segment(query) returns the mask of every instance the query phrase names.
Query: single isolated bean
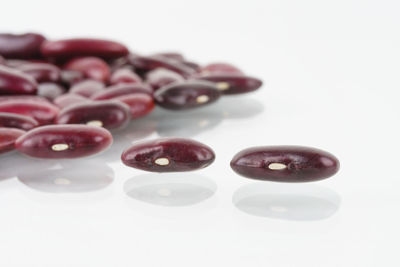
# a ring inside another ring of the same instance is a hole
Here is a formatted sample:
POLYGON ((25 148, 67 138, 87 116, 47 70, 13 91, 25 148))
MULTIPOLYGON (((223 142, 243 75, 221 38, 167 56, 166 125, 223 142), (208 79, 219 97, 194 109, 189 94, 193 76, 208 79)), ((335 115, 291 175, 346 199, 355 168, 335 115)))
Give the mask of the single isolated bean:
POLYGON ((0 128, 0 154, 14 150, 14 144, 17 139, 26 132, 20 129, 10 128, 0 128))
POLYGON ((153 97, 148 94, 140 93, 137 93, 133 94, 125 95, 115 98, 115 100, 119 101, 128 105, 130 109, 131 118, 134 119, 142 117, 150 113, 154 108, 154 104, 153 97))
POLYGON ((141 142, 135 144, 123 152, 121 158, 124 164, 131 167, 147 171, 156 172, 175 172, 190 171, 207 167, 215 160, 215 154, 211 148, 199 142, 193 140, 180 138, 161 138, 163 139, 141 142))
POLYGON ((69 92, 73 94, 77 94, 82 96, 88 98, 95 94, 96 93, 104 90, 105 89, 105 85, 101 82, 93 80, 85 80, 75 84, 75 85, 70 88, 69 92))
POLYGON ((141 84, 118 84, 106 88, 105 90, 102 90, 94 94, 90 97, 93 100, 104 100, 116 98, 124 95, 128 95, 132 94, 141 93, 152 95, 152 90, 147 85, 141 84))
POLYGON ((82 125, 51 125, 36 128, 19 137, 16 141, 15 144, 16 149, 22 153, 32 157, 57 159, 60 158, 75 158, 87 156, 95 154, 105 150, 112 144, 112 136, 109 131, 101 127, 82 125))
POLYGON ((151 56, 147 57, 143 56, 132 56, 128 58, 136 69, 146 72, 158 68, 164 68, 178 73, 185 77, 188 77, 194 73, 193 69, 184 65, 181 62, 167 58, 159 56, 151 56))
POLYGON ((70 93, 66 94, 59 96, 53 100, 53 103, 62 109, 66 108, 68 106, 73 105, 78 103, 90 101, 89 99, 80 95, 76 94, 75 94, 70 93))
POLYGON ((56 83, 48 82, 43 82, 45 83, 40 83, 38 87, 38 90, 37 94, 42 97, 43 97, 52 101, 53 100, 59 96, 60 96, 65 93, 65 88, 64 88, 60 85, 56 83))
POLYGON ((279 182, 304 182, 320 180, 327 178, 335 174, 339 169, 340 164, 337 158, 328 152, 316 148, 297 146, 266 146, 262 147, 255 147, 246 149, 235 155, 230 164, 233 170, 237 173, 245 177, 254 179, 279 182))
POLYGON ((61 73, 60 69, 56 66, 52 64, 46 63, 31 63, 27 64, 24 64, 16 68, 21 71, 33 77, 38 83, 47 82, 57 82, 59 81, 61 77, 61 73))
POLYGON ((244 75, 244 73, 238 68, 230 64, 226 63, 213 63, 205 66, 200 69, 200 73, 203 75, 218 74, 229 74, 244 75))
POLYGON ((37 83, 33 78, 28 75, 21 72, 4 66, 0 66, 0 95, 9 94, 35 94, 37 91, 37 83))
POLYGON ((254 91, 258 89, 262 86, 262 81, 256 78, 251 77, 242 75, 230 74, 212 74, 198 77, 198 79, 213 82, 221 92, 221 93, 226 95, 231 94, 239 94, 246 93, 254 91))
POLYGON ((84 73, 80 71, 68 70, 62 70, 61 73, 61 82, 68 87, 70 87, 75 84, 85 79, 85 77, 84 73))
POLYGON ((151 71, 149 71, 146 75, 146 82, 152 87, 154 91, 158 90, 160 88, 172 83, 182 82, 185 80, 182 75, 170 70, 162 68, 158 68, 151 71))
POLYGON ((76 58, 69 61, 64 65, 64 70, 70 70, 79 71, 83 73, 87 78, 99 81, 105 83, 107 83, 110 77, 110 71, 109 67, 105 61, 99 58, 93 57, 83 57, 79 58, 76 58))
POLYGON ((130 119, 130 112, 129 108, 126 104, 116 101, 107 100, 105 101, 85 102, 72 105, 62 109, 58 115, 56 120, 56 124, 84 124, 103 127, 110 129, 123 128, 129 123, 130 119))
POLYGON ((112 41, 96 39, 87 39, 70 39, 54 41, 47 41, 42 44, 41 48, 42 54, 46 57, 54 59, 58 61, 62 61, 73 58, 78 57, 84 57, 91 56, 98 57, 109 60, 110 59, 116 59, 124 56, 129 53, 128 49, 123 45, 119 43, 112 41))
POLYGON ((180 83, 174 83, 166 86, 162 88, 155 92, 154 97, 156 103, 160 106, 167 109, 175 110, 179 110, 195 108, 210 104, 218 100, 220 96, 220 93, 216 86, 213 83, 201 81, 187 81, 180 83))
POLYGON ((113 84, 128 83, 142 83, 142 79, 135 73, 131 70, 126 68, 116 69, 113 73, 110 78, 110 84, 115 85, 113 84))
POLYGON ((28 116, 21 115, 12 113, 0 112, 0 127, 15 128, 21 129, 27 131, 39 126, 39 123, 34 119, 28 116))
POLYGON ((41 44, 45 41, 45 37, 39 34, 33 33, 28 33, 24 34, 0 34, 0 55, 6 58, 23 59, 41 58, 40 48, 41 44))

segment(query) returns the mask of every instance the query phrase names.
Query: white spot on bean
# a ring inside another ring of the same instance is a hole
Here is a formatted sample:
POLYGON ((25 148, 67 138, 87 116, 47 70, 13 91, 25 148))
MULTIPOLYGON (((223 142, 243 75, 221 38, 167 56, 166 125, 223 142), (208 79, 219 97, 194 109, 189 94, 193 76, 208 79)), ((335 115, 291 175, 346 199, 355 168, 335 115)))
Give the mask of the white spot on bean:
POLYGON ((98 120, 94 120, 87 122, 86 125, 93 126, 101 127, 103 126, 103 122, 98 120))
POLYGON ((51 147, 53 151, 63 151, 68 149, 70 147, 68 146, 70 145, 66 144, 60 143, 62 144, 55 144, 51 146, 53 147, 51 147))
POLYGON ((227 82, 218 82, 217 84, 216 82, 216 86, 219 90, 223 91, 226 90, 230 88, 230 84, 227 82))
POLYGON ((268 165, 268 168, 272 170, 282 170, 287 168, 288 167, 284 164, 280 163, 272 163, 268 165))
POLYGON ((209 97, 206 95, 201 95, 196 98, 196 102, 202 104, 200 103, 205 103, 209 101, 209 97))
POLYGON ((161 166, 165 166, 169 164, 169 160, 166 158, 157 158, 155 161, 156 164, 161 166))

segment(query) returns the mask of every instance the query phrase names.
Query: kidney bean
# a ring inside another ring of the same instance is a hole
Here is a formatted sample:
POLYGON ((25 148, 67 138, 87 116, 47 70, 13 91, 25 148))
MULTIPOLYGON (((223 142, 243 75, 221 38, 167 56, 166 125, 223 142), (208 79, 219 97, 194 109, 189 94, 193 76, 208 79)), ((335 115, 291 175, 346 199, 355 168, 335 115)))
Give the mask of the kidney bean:
POLYGON ((61 82, 68 87, 70 87, 75 84, 85 79, 85 75, 81 71, 67 70, 62 70, 61 73, 61 82))
POLYGON ((0 55, 6 58, 22 59, 41 58, 40 48, 41 44, 45 41, 45 37, 39 34, 33 33, 28 33, 24 34, 0 34, 0 55))
POLYGON ((238 94, 251 92, 256 90, 262 86, 262 81, 256 78, 251 77, 242 75, 228 74, 221 75, 219 74, 208 75, 199 77, 198 79, 207 81, 214 82, 219 90, 220 90, 222 94, 238 94))
POLYGON ((98 81, 92 80, 85 80, 76 84, 70 88, 69 92, 73 94, 77 94, 88 98, 95 94, 96 93, 103 91, 105 89, 105 85, 102 83, 98 81))
POLYGON ((178 110, 189 109, 203 106, 214 102, 218 100, 220 96, 220 93, 214 84, 212 83, 200 81, 185 81, 187 82, 177 83, 171 84, 164 87, 155 92, 154 97, 155 102, 160 106, 167 109, 178 110))
POLYGON ((162 139, 140 142, 132 146, 123 152, 121 158, 124 164, 128 166, 147 171, 156 172, 175 172, 190 171, 207 167, 215 160, 215 154, 211 148, 199 142, 193 140, 180 138, 162 138, 162 139))
POLYGON ((47 101, 39 101, 35 100, 23 99, 10 99, 12 100, 0 101, 0 112, 5 112, 12 113, 29 116, 35 119, 40 125, 52 123, 57 115, 59 110, 58 108, 47 101))
POLYGON ((28 75, 10 68, 4 66, 0 66, 0 94, 35 94, 37 91, 37 84, 34 79, 29 76, 28 75))
POLYGON ((97 101, 95 102, 85 102, 72 105, 62 109, 58 116, 56 120, 56 124, 84 124, 96 126, 101 126, 109 129, 122 128, 126 126, 129 122, 130 118, 130 112, 129 108, 126 104, 116 101, 97 101))
POLYGON ((133 57, 129 57, 130 63, 134 65, 135 69, 141 70, 146 72, 157 68, 164 68, 178 73, 185 77, 189 77, 190 75, 194 73, 193 69, 182 64, 178 61, 169 59, 164 57, 156 56, 144 57, 146 56, 131 56, 133 57))
POLYGON ((226 63, 212 63, 200 68, 200 72, 202 75, 219 74, 227 74, 244 75, 244 73, 238 68, 230 64, 226 63))
POLYGON ((48 82, 44 82, 46 83, 40 83, 38 87, 38 95, 47 99, 52 100, 61 95, 65 92, 65 90, 61 85, 54 83, 48 82))
POLYGON ((192 70, 196 73, 200 71, 201 66, 198 64, 194 62, 185 60, 186 61, 182 61, 181 63, 186 66, 192 69, 194 69, 192 70))
POLYGON ((57 66, 47 63, 31 63, 27 64, 24 64, 16 68, 21 71, 33 77, 36 81, 40 83, 45 82, 57 82, 60 80, 61 76, 60 70, 57 66))
POLYGON ((105 83, 109 81, 110 75, 110 70, 106 62, 100 58, 92 57, 83 57, 79 58, 76 58, 69 61, 64 65, 64 69, 68 70, 72 70, 79 71, 85 74, 87 78, 99 81, 105 83))
POLYGON ((93 100, 104 100, 111 99, 125 95, 135 94, 138 93, 142 93, 152 95, 152 91, 147 85, 141 84, 117 84, 119 85, 114 85, 106 88, 106 89, 96 93, 91 96, 92 101, 93 100))
POLYGON ((52 125, 50 126, 44 126, 36 128, 19 137, 15 142, 15 146, 18 151, 32 157, 57 159, 60 158, 75 158, 87 156, 95 154, 105 150, 112 144, 112 136, 109 131, 101 127, 82 125, 52 125))
POLYGON ((130 62, 128 59, 129 55, 124 57, 123 57, 113 60, 110 63, 109 61, 109 65, 112 73, 119 69, 128 69, 132 71, 134 71, 134 67, 130 62))
POLYGON ((175 82, 182 82, 185 80, 182 75, 170 70, 161 68, 158 68, 148 72, 146 75, 146 81, 153 89, 155 91, 162 87, 175 82))
POLYGON ((113 84, 128 83, 142 83, 142 79, 135 73, 132 70, 124 68, 122 68, 117 70, 111 75, 110 80, 110 84, 115 85, 113 84))
POLYGON ((169 59, 176 60, 174 61, 179 61, 181 62, 185 60, 184 56, 182 54, 175 52, 163 52, 161 53, 157 53, 152 55, 152 56, 159 57, 163 57, 169 59))
POLYGON ((5 96, 0 96, 0 103, 6 101, 13 100, 17 100, 33 102, 37 102, 42 103, 40 102, 49 103, 49 102, 47 99, 40 96, 26 95, 7 95, 5 96))
POLYGON ((85 57, 90 56, 99 57, 105 59, 115 59, 124 56, 128 54, 128 49, 123 45, 119 43, 112 41, 96 39, 87 39, 68 39, 56 41, 48 41, 43 43, 41 47, 41 51, 45 57, 52 58, 58 61, 61 61, 77 57, 85 57))
POLYGON ((230 164, 233 170, 239 174, 248 178, 271 181, 282 182, 304 182, 320 180, 327 178, 335 174, 339 169, 339 162, 337 158, 331 154, 322 150, 310 147, 292 146, 266 146, 264 147, 255 147, 246 149, 235 155, 230 164))
POLYGON ((140 93, 136 93, 134 94, 124 95, 116 98, 114 99, 127 104, 130 108, 131 118, 133 119, 142 117, 150 113, 154 108, 154 104, 153 97, 148 94, 140 93))
POLYGON ((25 133, 26 132, 20 129, 10 128, 0 128, 0 154, 7 152, 8 152, 14 149, 14 144, 16 140, 19 137, 25 133))
POLYGON ((77 104, 78 103, 90 101, 89 99, 80 95, 76 94, 75 94, 70 93, 66 94, 59 96, 53 100, 53 103, 62 109, 63 109, 71 105, 77 104))
POLYGON ((0 127, 15 128, 21 129, 27 131, 39 126, 39 123, 34 119, 28 116, 21 115, 12 113, 0 112, 0 127))
POLYGON ((0 65, 6 65, 6 61, 0 54, 0 65))

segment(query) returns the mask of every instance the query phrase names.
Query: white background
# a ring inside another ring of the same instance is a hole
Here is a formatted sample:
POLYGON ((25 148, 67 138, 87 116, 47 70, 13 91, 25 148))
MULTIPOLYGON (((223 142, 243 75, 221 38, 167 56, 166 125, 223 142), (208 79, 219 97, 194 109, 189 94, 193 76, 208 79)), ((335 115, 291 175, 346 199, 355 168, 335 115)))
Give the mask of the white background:
POLYGON ((101 156, 67 161, 49 161, 29 159, 14 153, 0 156, 0 266, 52 267, 57 266, 139 266, 202 266, 400 266, 399 251, 399 207, 400 195, 399 158, 400 34, 399 1, 381 0, 317 0, 177 1, 13 1, 1 2, 0 32, 40 31, 52 39, 68 37, 102 37, 121 41, 137 52, 181 51, 189 58, 198 62, 227 61, 239 66, 249 74, 263 79, 264 85, 260 91, 246 95, 225 98, 215 105, 191 112, 173 113, 157 110, 150 116, 134 123, 126 130, 115 134, 115 145, 101 156), (337 175, 328 180, 298 185, 259 182, 239 177, 229 168, 229 162, 235 153, 249 146, 288 144, 315 146, 331 152, 340 159, 342 168, 337 175), (150 174, 126 167, 119 160, 120 152, 135 140, 160 136, 177 136, 193 138, 212 146, 218 156, 215 163, 207 169, 185 174, 150 174))

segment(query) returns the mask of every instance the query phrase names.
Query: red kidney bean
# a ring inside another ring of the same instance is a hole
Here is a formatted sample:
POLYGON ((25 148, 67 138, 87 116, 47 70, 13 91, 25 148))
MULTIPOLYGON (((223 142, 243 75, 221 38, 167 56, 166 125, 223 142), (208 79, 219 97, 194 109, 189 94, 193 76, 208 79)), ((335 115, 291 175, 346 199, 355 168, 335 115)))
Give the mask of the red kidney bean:
POLYGON ((151 56, 159 57, 163 57, 165 58, 174 60, 179 61, 181 62, 185 60, 184 56, 182 54, 175 52, 164 52, 160 53, 157 53, 151 56))
POLYGON ((79 71, 69 70, 62 70, 61 73, 61 82, 65 85, 69 87, 85 79, 85 74, 79 71))
POLYGON ((75 158, 87 156, 95 154, 105 150, 112 144, 112 135, 106 129, 99 127, 83 125, 50 125, 36 128, 19 137, 15 142, 15 146, 18 151, 32 157, 57 159, 58 158, 75 158))
POLYGON ((14 150, 14 144, 17 139, 26 132, 20 129, 10 128, 0 128, 0 154, 14 150))
POLYGON ((104 100, 111 99, 125 95, 127 95, 139 93, 143 93, 147 94, 152 95, 152 90, 147 85, 141 84, 119 84, 117 85, 111 86, 106 88, 106 89, 96 93, 91 96, 92 101, 93 100, 104 100))
POLYGON ((214 84, 212 83, 200 81, 185 81, 187 82, 177 83, 171 84, 164 87, 155 92, 154 97, 155 102, 160 106, 167 109, 178 110, 188 109, 193 108, 204 106, 214 102, 218 100, 220 96, 220 93, 214 84))
POLYGON ((39 126, 39 123, 34 119, 28 116, 21 115, 12 113, 0 112, 0 127, 15 128, 21 129, 27 131, 39 126))
POLYGON ((0 103, 6 101, 13 100, 17 100, 33 102, 37 102, 42 103, 40 102, 49 103, 49 101, 45 98, 39 96, 27 95, 7 95, 5 96, 0 96, 0 103))
POLYGON ((57 115, 59 110, 58 108, 47 101, 39 101, 35 100, 23 99, 10 99, 12 100, 0 101, 0 112, 5 112, 12 113, 29 116, 35 119, 40 125, 52 123, 57 115))
POLYGON ((135 68, 144 71, 149 71, 158 68, 164 68, 178 73, 185 77, 188 77, 194 73, 193 69, 182 64, 178 61, 169 59, 164 57, 156 56, 145 57, 143 56, 131 56, 133 57, 129 57, 130 62, 134 65, 135 68))
POLYGON ((45 37, 39 34, 31 33, 24 34, 0 34, 0 55, 6 58, 22 59, 41 58, 40 48, 41 44, 45 41, 45 37))
POLYGON ((271 181, 282 182, 304 182, 320 180, 327 178, 335 174, 339 169, 339 162, 337 158, 331 154, 322 150, 310 147, 292 146, 266 146, 264 147, 255 147, 246 149, 235 155, 230 164, 233 170, 239 174, 248 178, 271 181))
POLYGON ((37 91, 37 84, 34 79, 29 76, 28 75, 10 68, 4 66, 0 66, 0 94, 35 94, 37 91))
POLYGON ((119 43, 112 41, 96 39, 68 39, 64 40, 54 41, 49 41, 42 43, 41 50, 44 56, 50 58, 60 61, 77 57, 85 57, 90 56, 99 57, 105 59, 115 59, 124 56, 128 54, 128 49, 123 45, 119 43))
POLYGON ((129 55, 124 57, 123 57, 113 60, 110 63, 109 61, 109 65, 112 73, 119 69, 129 69, 132 71, 134 71, 134 67, 130 62, 128 59, 129 55))
POLYGON ((19 70, 33 77, 36 81, 40 83, 45 82, 57 82, 60 80, 61 76, 60 70, 57 66, 47 63, 30 63, 28 64, 24 64, 18 67, 18 71, 19 70))
POLYGON ((211 148, 199 142, 193 140, 180 138, 165 138, 161 139, 142 142, 135 144, 123 152, 121 158, 124 164, 128 166, 147 171, 156 172, 175 172, 190 171, 207 167, 215 160, 215 154, 211 148))
POLYGON ((196 73, 200 71, 201 66, 198 64, 194 62, 185 60, 186 61, 182 61, 181 63, 186 66, 192 69, 193 69, 194 73, 195 71, 196 73))
POLYGON ((98 101, 94 102, 87 102, 75 104, 67 107, 61 110, 56 120, 56 124, 85 124, 95 126, 101 126, 109 129, 122 128, 128 124, 130 120, 130 112, 129 108, 126 104, 116 101, 98 101))
POLYGON ((140 93, 136 93, 134 94, 124 95, 116 98, 114 99, 127 104, 130 108, 131 118, 134 119, 142 117, 150 113, 154 108, 154 104, 153 97, 148 94, 140 93))
POLYGON ((69 92, 73 94, 77 94, 88 98, 95 94, 96 93, 103 91, 105 89, 105 85, 102 83, 98 81, 92 80, 85 80, 76 84, 70 88, 69 92))
POLYGON ((38 95, 47 99, 52 100, 61 95, 64 94, 65 90, 61 85, 54 83, 48 82, 44 82, 46 83, 40 83, 38 87, 38 95))
POLYGON ((142 79, 135 73, 131 70, 126 68, 122 68, 117 70, 111 75, 110 80, 110 84, 115 85, 113 84, 128 83, 142 83, 142 79))
POLYGON ((178 82, 182 82, 185 80, 182 75, 170 70, 161 68, 158 68, 148 72, 146 75, 146 81, 153 89, 155 91, 162 87, 172 83, 178 82))
POLYGON ((244 73, 238 68, 230 64, 226 63, 212 63, 200 68, 200 72, 202 75, 219 74, 227 74, 244 75, 244 73))
POLYGON ((222 94, 228 95, 229 94, 238 94, 251 92, 256 90, 262 86, 262 81, 256 78, 251 77, 242 75, 228 74, 221 75, 217 74, 208 75, 199 77, 198 79, 203 80, 214 82, 222 94))
POLYGON ((110 75, 110 71, 109 67, 105 61, 99 58, 93 57, 82 57, 80 58, 76 58, 69 61, 64 65, 64 69, 68 70, 72 70, 79 71, 85 74, 87 78, 99 81, 105 83, 109 81, 110 75))
POLYGON ((6 65, 6 61, 0 54, 0 65, 6 65))
POLYGON ((59 96, 53 100, 53 103, 62 109, 66 108, 68 106, 73 105, 78 103, 90 101, 88 98, 81 96, 82 95, 67 93, 69 94, 66 94, 59 96))

